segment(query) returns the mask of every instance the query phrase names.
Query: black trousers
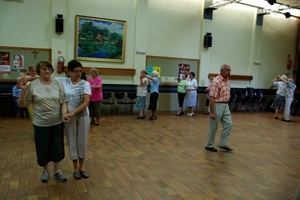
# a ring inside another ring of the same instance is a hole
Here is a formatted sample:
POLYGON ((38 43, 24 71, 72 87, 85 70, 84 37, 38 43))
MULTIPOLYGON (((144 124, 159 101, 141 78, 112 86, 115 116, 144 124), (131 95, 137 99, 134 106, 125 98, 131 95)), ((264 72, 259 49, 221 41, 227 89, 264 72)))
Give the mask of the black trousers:
POLYGON ((179 107, 183 107, 183 104, 186 93, 179 93, 178 91, 178 99, 179 107))
POLYGON ((155 111, 156 111, 157 107, 157 102, 159 94, 160 93, 154 92, 152 93, 150 93, 150 104, 149 102, 148 110, 155 111))

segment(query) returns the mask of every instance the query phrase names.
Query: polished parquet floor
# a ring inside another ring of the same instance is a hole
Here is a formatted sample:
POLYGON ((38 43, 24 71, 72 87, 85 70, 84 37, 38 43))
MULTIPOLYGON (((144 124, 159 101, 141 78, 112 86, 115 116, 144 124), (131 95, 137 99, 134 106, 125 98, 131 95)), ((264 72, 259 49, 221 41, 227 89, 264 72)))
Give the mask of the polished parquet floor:
MULTIPOLYGON (((208 127, 208 117, 199 112, 194 117, 182 116, 177 117, 174 112, 159 112, 157 120, 153 121, 146 119, 138 120, 135 115, 105 115, 101 120, 100 126, 92 126, 89 135, 88 157, 86 161, 86 168, 90 175, 89 179, 74 180, 72 164, 69 158, 68 149, 65 141, 66 158, 61 162, 62 170, 68 178, 67 182, 58 182, 53 177, 53 165, 50 163, 50 181, 44 184, 39 181, 43 169, 37 165, 32 126, 29 119, 0 117, 0 199, 26 199, 30 200, 39 199, 58 199, 65 200, 84 199, 122 199, 126 200, 135 199, 164 199, 227 200, 231 199, 238 200, 277 200, 294 199, 300 178, 300 116, 292 116, 292 122, 289 123, 274 119, 274 113, 268 112, 259 113, 237 112, 232 112, 233 128, 228 145, 234 149, 233 153, 219 152, 209 152, 204 149, 208 127)), ((220 138, 218 133, 216 139, 220 138)))

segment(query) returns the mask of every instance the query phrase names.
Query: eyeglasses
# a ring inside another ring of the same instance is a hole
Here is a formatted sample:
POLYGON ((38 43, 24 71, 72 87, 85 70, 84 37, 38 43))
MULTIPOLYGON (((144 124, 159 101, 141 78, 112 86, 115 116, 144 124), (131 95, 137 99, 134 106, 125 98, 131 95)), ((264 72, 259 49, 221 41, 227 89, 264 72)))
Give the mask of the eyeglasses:
POLYGON ((71 72, 78 73, 82 73, 84 71, 80 70, 75 70, 71 72))

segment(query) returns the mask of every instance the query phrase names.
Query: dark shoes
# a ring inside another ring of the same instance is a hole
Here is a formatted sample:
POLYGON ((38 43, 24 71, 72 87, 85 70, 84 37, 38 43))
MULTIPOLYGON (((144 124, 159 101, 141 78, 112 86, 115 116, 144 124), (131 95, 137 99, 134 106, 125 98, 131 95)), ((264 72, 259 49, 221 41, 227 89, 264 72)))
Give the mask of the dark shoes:
MULTIPOLYGON (((227 146, 219 146, 217 147, 225 151, 229 152, 233 150, 234 149, 232 149, 227 146)), ((206 150, 216 152, 219 150, 214 147, 205 147, 206 150)))
POLYGON ((206 150, 215 152, 219 151, 214 147, 205 147, 206 150))
POLYGON ((288 120, 282 119, 282 121, 287 122, 291 122, 291 120, 288 120))
POLYGON ((89 174, 85 171, 77 171, 79 172, 74 172, 74 178, 80 180, 78 179, 85 178, 89 178, 89 174))
POLYGON ((80 176, 86 179, 89 178, 89 173, 88 175, 87 171, 79 171, 79 173, 82 175, 80 176))
POLYGON ((100 123, 97 121, 95 121, 95 125, 98 126, 100 123))
POLYGON ((179 112, 175 114, 177 115, 176 116, 184 115, 184 112, 179 112))
POLYGON ((74 175, 74 178, 79 180, 79 179, 83 178, 82 177, 80 173, 81 172, 74 172, 73 177, 74 175))
POLYGON ((95 123, 95 120, 93 120, 89 123, 92 125, 96 124, 95 123))
POLYGON ((234 149, 232 149, 227 146, 219 146, 217 147, 221 149, 229 152, 233 150, 234 149))
POLYGON ((202 114, 206 115, 209 115, 209 112, 205 112, 202 114))
POLYGON ((142 116, 138 116, 137 119, 143 119, 147 116, 143 115, 142 116))
POLYGON ((149 120, 156 120, 158 118, 156 116, 153 116, 149 117, 149 120))
POLYGON ((278 117, 276 115, 275 119, 278 120, 278 117))

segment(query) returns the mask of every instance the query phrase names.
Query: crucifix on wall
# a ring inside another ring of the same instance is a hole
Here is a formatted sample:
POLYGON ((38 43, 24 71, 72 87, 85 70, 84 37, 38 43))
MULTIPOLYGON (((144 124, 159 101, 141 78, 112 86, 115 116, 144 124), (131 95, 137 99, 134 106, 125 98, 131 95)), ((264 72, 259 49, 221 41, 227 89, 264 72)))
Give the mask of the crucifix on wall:
POLYGON ((34 50, 33 52, 30 52, 34 54, 34 58, 36 59, 36 54, 40 53, 34 50))

